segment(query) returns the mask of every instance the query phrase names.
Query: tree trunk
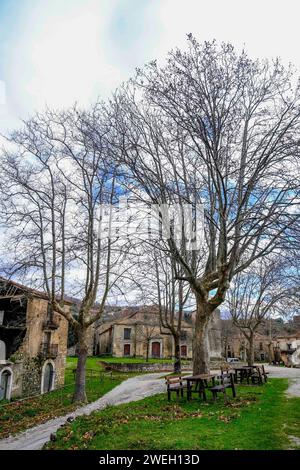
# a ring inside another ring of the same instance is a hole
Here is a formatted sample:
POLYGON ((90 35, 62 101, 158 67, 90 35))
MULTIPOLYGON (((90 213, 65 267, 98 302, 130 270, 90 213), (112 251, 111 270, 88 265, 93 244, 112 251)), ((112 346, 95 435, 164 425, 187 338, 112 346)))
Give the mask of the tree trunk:
POLYGON ((197 299, 197 306, 196 315, 194 336, 193 341, 193 374, 195 375, 203 373, 209 373, 209 353, 208 332, 208 328, 209 320, 211 312, 207 308, 206 306, 201 300, 197 299))
POLYGON ((269 359, 269 363, 271 363, 275 360, 274 353, 274 349, 272 348, 272 344, 271 341, 268 345, 268 350, 269 356, 268 361, 269 359))
POLYGON ((180 340, 179 335, 175 335, 177 334, 173 335, 174 343, 174 354, 175 358, 174 365, 174 372, 180 374, 181 372, 181 359, 180 344, 180 340))
POLYGON ((226 360, 228 357, 228 342, 226 339, 224 349, 224 356, 226 360))
POLYGON ((146 356, 146 362, 150 361, 149 360, 149 341, 147 341, 146 356))
POLYGON ((78 359, 76 373, 75 385, 75 389, 73 397, 73 402, 87 402, 86 389, 86 362, 88 353, 87 334, 87 329, 83 328, 78 331, 78 359))
POLYGON ((254 336, 252 332, 249 336, 248 342, 248 346, 247 357, 248 366, 253 366, 254 364, 254 336))

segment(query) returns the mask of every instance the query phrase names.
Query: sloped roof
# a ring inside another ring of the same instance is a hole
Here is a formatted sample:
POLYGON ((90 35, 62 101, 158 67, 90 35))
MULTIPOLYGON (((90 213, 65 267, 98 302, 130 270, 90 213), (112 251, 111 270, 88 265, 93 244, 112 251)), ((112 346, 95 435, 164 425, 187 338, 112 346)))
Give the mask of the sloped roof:
POLYGON ((277 337, 273 339, 275 341, 279 339, 291 339, 295 338, 296 339, 300 339, 300 331, 297 331, 299 332, 283 335, 277 336, 277 337))
MULTIPOLYGON (((29 295, 47 300, 49 300, 48 296, 45 292, 37 290, 21 284, 15 281, 0 276, 0 290, 2 288, 1 287, 8 288, 15 288, 15 291, 21 291, 21 294, 25 294, 25 293, 29 295)), ((65 301, 66 303, 70 304, 74 303, 67 297, 66 296, 65 301)), ((13 295, 13 290, 11 290, 11 294, 13 295)))

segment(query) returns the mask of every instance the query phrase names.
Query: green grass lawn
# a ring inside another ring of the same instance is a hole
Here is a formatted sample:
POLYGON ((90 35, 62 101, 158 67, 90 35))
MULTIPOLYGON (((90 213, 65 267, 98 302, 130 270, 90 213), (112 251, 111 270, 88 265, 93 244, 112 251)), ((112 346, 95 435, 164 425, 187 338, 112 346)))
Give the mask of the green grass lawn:
POLYGON ((287 379, 271 379, 263 386, 238 386, 238 396, 236 400, 231 399, 227 405, 219 398, 217 403, 207 403, 195 398, 188 404, 185 399, 176 402, 175 396, 169 404, 165 394, 147 398, 141 401, 108 408, 100 412, 96 412, 89 416, 82 416, 59 430, 57 434, 57 441, 46 444, 47 449, 96 449, 100 450, 125 449, 140 449, 144 450, 159 449, 193 449, 197 450, 206 449, 251 449, 264 450, 293 448, 287 435, 292 435, 300 438, 300 398, 286 398, 284 393, 287 387, 287 379))
MULTIPOLYGON (((62 389, 21 401, 16 399, 10 402, 5 404, 1 401, 0 410, 0 438, 3 438, 44 422, 48 420, 68 413, 72 411, 79 405, 72 404, 72 399, 74 388, 74 377, 73 370, 76 366, 77 358, 67 358, 65 374, 65 387, 62 389)), ((121 373, 104 374, 99 362, 98 358, 90 357, 87 362, 87 385, 86 387, 88 402, 95 401, 124 380, 131 376, 137 374, 121 373)))

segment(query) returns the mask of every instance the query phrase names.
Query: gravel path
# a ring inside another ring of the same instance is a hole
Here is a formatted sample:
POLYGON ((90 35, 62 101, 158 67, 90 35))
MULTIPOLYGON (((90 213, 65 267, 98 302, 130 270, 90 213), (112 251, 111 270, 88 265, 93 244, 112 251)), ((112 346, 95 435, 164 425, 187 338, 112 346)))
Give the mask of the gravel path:
MULTIPOLYGON (((165 391, 164 379, 158 380, 166 373, 154 373, 137 376, 129 379, 123 382, 98 400, 85 406, 79 408, 75 411, 64 416, 54 419, 30 429, 15 436, 0 440, 0 450, 37 450, 42 448, 44 444, 48 441, 51 433, 55 433, 60 426, 64 424, 69 417, 75 417, 86 414, 87 415, 96 410, 100 410, 110 405, 115 405, 140 400, 148 396, 165 391)), ((269 377, 284 378, 290 379, 290 384, 287 391, 287 396, 294 397, 300 397, 300 369, 295 369, 272 366, 266 366, 266 369, 269 373, 269 377)))
POLYGON ((300 368, 291 368, 271 366, 266 366, 266 370, 270 372, 268 377, 285 378, 291 379, 289 381, 289 386, 285 394, 290 397, 300 397, 300 368))
POLYGON ((64 416, 53 419, 45 423, 29 429, 12 437, 0 440, 0 450, 37 450, 42 448, 44 444, 48 441, 51 433, 55 433, 60 426, 64 424, 69 417, 76 417, 82 415, 87 415, 96 410, 100 410, 110 405, 115 405, 140 400, 148 396, 163 392, 165 390, 164 379, 157 380, 166 373, 154 373, 134 377, 126 380, 98 400, 79 408, 75 411, 64 416))

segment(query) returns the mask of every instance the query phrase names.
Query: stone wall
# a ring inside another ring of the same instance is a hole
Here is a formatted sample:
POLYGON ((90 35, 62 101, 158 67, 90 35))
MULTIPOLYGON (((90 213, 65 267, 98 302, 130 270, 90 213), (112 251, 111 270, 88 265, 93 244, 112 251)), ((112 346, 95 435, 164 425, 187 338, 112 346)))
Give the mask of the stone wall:
MULTIPOLYGON (((106 370, 109 370, 123 372, 172 372, 174 369, 174 363, 115 363, 111 363, 104 361, 99 361, 100 364, 103 365, 106 370)), ((210 363, 210 369, 220 369, 221 363, 220 359, 213 359, 210 363)), ((192 370, 192 362, 188 363, 184 363, 181 368, 183 371, 192 370)))
POLYGON ((25 396, 30 396, 38 394, 41 392, 41 374, 43 362, 39 357, 34 358, 28 358, 24 359, 23 364, 23 369, 22 373, 23 377, 22 386, 22 396, 27 397, 25 396))

